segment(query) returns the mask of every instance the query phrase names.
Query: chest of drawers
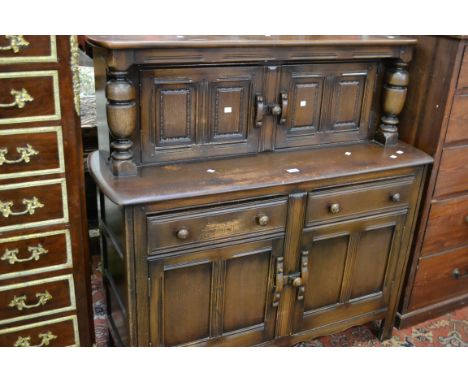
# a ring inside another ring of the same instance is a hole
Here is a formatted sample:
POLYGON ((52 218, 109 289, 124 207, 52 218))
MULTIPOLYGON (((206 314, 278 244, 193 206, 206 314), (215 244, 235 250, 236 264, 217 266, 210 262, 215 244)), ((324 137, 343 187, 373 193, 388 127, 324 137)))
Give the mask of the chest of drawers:
POLYGON ((398 140, 398 115, 404 103, 408 78, 405 68, 416 40, 383 37, 237 36, 89 36, 95 61, 100 149, 89 157, 89 168, 100 189, 101 230, 110 328, 115 344, 135 346, 173 346, 200 345, 219 346, 286 345, 372 320, 383 319, 381 339, 390 336, 427 166, 432 158, 398 140))
POLYGON ((81 143, 78 114, 78 55, 76 38, 72 36, 10 36, 0 36, 0 346, 64 346, 91 345, 93 341, 90 308, 90 284, 87 254, 86 216, 84 209, 81 143))
POLYGON ((434 156, 435 162, 430 176, 418 230, 416 244, 413 249, 412 265, 408 270, 406 286, 398 315, 398 322, 401 327, 410 325, 466 304, 468 300, 468 125, 468 46, 466 37, 441 37, 421 36, 413 67, 414 77, 424 85, 419 89, 412 89, 411 100, 404 113, 409 116, 402 125, 402 136, 404 140, 413 144, 434 156), (417 114, 414 120, 410 114, 417 113, 423 109, 425 113, 417 114))

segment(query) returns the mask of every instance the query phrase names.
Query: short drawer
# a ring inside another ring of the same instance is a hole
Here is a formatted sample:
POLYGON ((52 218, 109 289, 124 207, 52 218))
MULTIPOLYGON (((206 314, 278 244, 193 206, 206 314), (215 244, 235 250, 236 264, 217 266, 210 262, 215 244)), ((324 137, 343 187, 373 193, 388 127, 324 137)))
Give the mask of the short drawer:
POLYGON ((12 178, 36 175, 40 175, 63 172, 64 171, 63 148, 62 132, 60 126, 48 127, 18 129, 0 130, 0 179, 12 178))
POLYGON ((379 182, 347 187, 341 187, 323 191, 309 192, 306 215, 306 225, 310 225, 332 219, 338 219, 355 215, 361 215, 376 210, 394 208, 406 206, 411 202, 412 187, 414 182, 415 177, 406 177, 398 180, 379 182))
POLYGON ((32 63, 35 62, 57 62, 57 57, 56 40, 55 36, 43 35, 0 35, 0 64, 32 63))
POLYGON ((460 70, 460 72, 457 87, 459 89, 468 88, 468 47, 466 47, 464 53, 462 64, 460 70))
POLYGON ((73 280, 73 275, 65 275, 4 286, 0 287, 0 325, 9 323, 58 313, 72 310, 76 308, 75 294, 73 280))
POLYGON ((285 227, 287 211, 287 198, 280 198, 271 200, 246 203, 241 203, 218 208, 200 209, 178 213, 152 217, 148 217, 148 253, 188 245, 192 246, 219 240, 229 240, 237 237, 270 233, 284 231, 285 227))
POLYGON ((20 228, 35 227, 56 223, 68 222, 68 214, 65 179, 54 179, 48 180, 14 184, 0 185, 0 232, 12 230, 20 228))
POLYGON ((410 309, 414 309, 429 305, 459 295, 468 293, 468 246, 448 252, 420 259, 410 302, 410 309))
POLYGON ((0 330, 0 347, 40 347, 79 346, 79 338, 77 321, 77 317, 74 315, 51 320, 0 330))
POLYGON ((31 71, 29 72, 10 72, 0 73, 0 125, 7 124, 30 122, 54 120, 61 119, 58 71, 31 71))
POLYGON ((455 193, 468 191, 468 145, 464 145, 466 146, 445 148, 443 151, 437 178, 437 182, 435 187, 434 196, 438 197, 455 193))
POLYGON ((52 231, 20 236, 15 236, 4 238, 0 238, 0 280, 8 279, 19 276, 24 276, 68 268, 72 267, 72 259, 70 235, 69 230, 52 231))
POLYGON ((468 196, 453 198, 448 200, 432 203, 422 250, 422 255, 427 255, 440 252, 447 249, 468 243, 468 196))
POLYGON ((450 116, 445 142, 447 143, 451 143, 459 141, 468 140, 468 94, 466 95, 455 95, 450 116))

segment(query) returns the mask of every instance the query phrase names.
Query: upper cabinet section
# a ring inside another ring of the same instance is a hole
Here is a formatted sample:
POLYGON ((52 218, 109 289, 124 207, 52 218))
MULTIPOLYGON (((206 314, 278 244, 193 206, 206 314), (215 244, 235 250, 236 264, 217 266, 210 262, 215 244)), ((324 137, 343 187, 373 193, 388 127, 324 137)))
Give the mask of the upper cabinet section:
POLYGON ((404 105, 409 78, 406 68, 412 57, 412 49, 416 39, 393 36, 90 36, 86 39, 93 49, 99 96, 106 96, 100 100, 100 136, 105 138, 108 127, 111 138, 102 148, 110 151, 110 165, 113 175, 137 175, 141 165, 255 154, 259 152, 311 148, 319 145, 375 140, 386 146, 395 146, 398 141, 398 116, 404 105))

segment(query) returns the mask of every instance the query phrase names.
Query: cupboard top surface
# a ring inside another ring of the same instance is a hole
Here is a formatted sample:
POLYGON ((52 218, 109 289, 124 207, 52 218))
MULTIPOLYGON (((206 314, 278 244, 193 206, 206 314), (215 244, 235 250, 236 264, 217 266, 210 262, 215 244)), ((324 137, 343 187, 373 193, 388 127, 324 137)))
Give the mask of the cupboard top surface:
POLYGON ((248 46, 264 47, 295 46, 313 47, 314 46, 336 46, 381 45, 385 46, 406 45, 415 45, 418 41, 413 38, 397 36, 380 36, 360 35, 356 36, 348 35, 319 36, 301 35, 145 35, 132 35, 128 36, 122 35, 94 35, 86 37, 91 44, 109 49, 163 48, 173 47, 178 48, 185 47, 208 48, 225 47, 248 46))
POLYGON ((107 164, 106 153, 93 152, 88 158, 89 168, 99 187, 112 201, 120 205, 132 205, 232 192, 315 181, 428 164, 432 162, 432 158, 418 149, 401 142, 394 146, 386 148, 373 142, 361 143, 297 151, 265 153, 237 158, 217 159, 200 162, 173 164, 161 166, 140 167, 138 176, 124 177, 114 177, 107 164))

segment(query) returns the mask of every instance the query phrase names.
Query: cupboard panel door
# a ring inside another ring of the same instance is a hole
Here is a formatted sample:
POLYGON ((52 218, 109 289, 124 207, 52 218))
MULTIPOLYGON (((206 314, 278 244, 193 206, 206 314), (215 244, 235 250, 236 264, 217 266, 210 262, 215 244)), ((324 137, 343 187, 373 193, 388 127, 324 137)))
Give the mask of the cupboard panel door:
POLYGON ((394 277, 395 266, 399 256, 401 235, 407 210, 325 225, 304 230, 302 244, 303 250, 308 251, 308 278, 305 284, 304 299, 296 301, 295 312, 294 332, 314 329, 338 321, 348 319, 352 320, 353 316, 385 310, 390 294, 390 287, 394 277))
POLYGON ((259 131, 253 124, 255 95, 261 94, 263 86, 263 67, 231 67, 229 68, 185 68, 144 70, 140 72, 141 90, 141 108, 142 162, 147 163, 189 159, 222 155, 237 155, 257 152, 258 147, 259 131))
POLYGON ((283 239, 271 239, 261 241, 216 248, 183 254, 150 261, 150 321, 151 343, 156 346, 201 345, 231 346, 236 345, 253 345, 273 339, 276 319, 276 309, 273 305, 274 284, 276 260, 281 257, 283 239))
POLYGON ((366 138, 370 121, 370 113, 375 83, 376 65, 368 63, 344 63, 323 65, 312 64, 306 65, 286 65, 282 67, 280 86, 280 93, 287 95, 288 101, 288 110, 282 120, 278 120, 275 145, 276 149, 346 141, 353 140, 361 140, 366 138))

